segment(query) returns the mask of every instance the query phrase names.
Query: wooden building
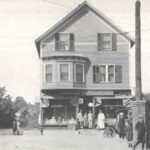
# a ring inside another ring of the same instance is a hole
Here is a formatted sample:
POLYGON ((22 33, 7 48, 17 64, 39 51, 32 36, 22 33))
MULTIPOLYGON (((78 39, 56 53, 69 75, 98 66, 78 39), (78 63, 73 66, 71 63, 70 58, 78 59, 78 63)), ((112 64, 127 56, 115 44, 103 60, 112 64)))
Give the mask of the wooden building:
POLYGON ((106 116, 107 117, 115 117, 115 111, 123 106, 123 100, 131 96, 131 91, 129 81, 129 51, 134 44, 134 40, 101 12, 92 6, 88 2, 84 2, 71 12, 53 27, 42 35, 35 41, 41 64, 41 111, 41 124, 48 125, 66 124, 67 125, 75 120, 77 112, 82 108, 83 112, 88 112, 91 108, 89 104, 93 102, 93 98, 96 103, 95 112, 95 116, 97 116, 98 109, 102 109, 106 116))

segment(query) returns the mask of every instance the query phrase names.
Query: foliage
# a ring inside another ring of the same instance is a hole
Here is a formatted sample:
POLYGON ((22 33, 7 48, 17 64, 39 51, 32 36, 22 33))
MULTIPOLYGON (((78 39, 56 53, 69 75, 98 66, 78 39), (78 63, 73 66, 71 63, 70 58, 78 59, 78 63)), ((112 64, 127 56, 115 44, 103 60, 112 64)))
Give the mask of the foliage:
POLYGON ((20 96, 16 97, 14 102, 13 100, 12 102, 12 97, 8 94, 5 88, 6 87, 0 87, 0 128, 8 128, 12 127, 12 123, 16 116, 15 114, 18 112, 21 114, 20 118, 21 124, 23 127, 27 127, 29 126, 33 128, 33 127, 37 127, 38 123, 39 105, 39 103, 34 104, 27 104, 24 98, 20 96))
POLYGON ((20 112, 21 116, 20 115, 21 126, 23 127, 34 126, 35 128, 35 125, 32 125, 35 124, 35 123, 32 122, 36 122, 36 124, 37 126, 38 122, 38 117, 39 111, 39 107, 37 107, 37 104, 33 104, 35 105, 28 103, 30 104, 27 104, 23 97, 19 96, 18 96, 13 103, 15 112, 20 112))
POLYGON ((15 112, 13 108, 13 106, 12 97, 6 93, 6 91, 5 87, 0 87, 0 128, 5 128, 10 127, 12 126, 12 122, 15 116, 15 112))

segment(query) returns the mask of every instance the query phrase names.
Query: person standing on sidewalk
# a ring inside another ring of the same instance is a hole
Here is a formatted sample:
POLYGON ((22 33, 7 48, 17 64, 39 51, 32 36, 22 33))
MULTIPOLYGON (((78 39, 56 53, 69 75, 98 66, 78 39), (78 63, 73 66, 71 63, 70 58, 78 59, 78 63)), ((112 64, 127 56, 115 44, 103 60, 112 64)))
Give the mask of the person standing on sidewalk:
POLYGON ((88 128, 91 129, 93 128, 93 116, 91 110, 89 110, 88 117, 88 128))
POLYGON ((104 112, 103 114, 101 110, 99 110, 98 119, 98 124, 97 129, 104 129, 105 127, 105 117, 104 112))
POLYGON ((83 118, 82 111, 81 109, 77 115, 77 119, 78 129, 84 128, 83 127, 83 118))
POLYGON ((17 130, 17 124, 15 119, 13 122, 13 135, 15 135, 17 130))
POLYGON ((117 117, 117 122, 116 127, 119 135, 120 141, 123 141, 125 136, 124 130, 125 126, 125 119, 124 114, 122 111, 117 117))
POLYGON ((83 117, 83 124, 84 128, 88 128, 88 116, 86 112, 83 117))
POLYGON ((144 150, 145 138, 145 124, 143 118, 143 116, 139 115, 138 118, 138 120, 136 124, 135 125, 135 129, 137 132, 137 140, 133 147, 133 150, 135 150, 136 146, 141 143, 142 145, 142 150, 144 150))

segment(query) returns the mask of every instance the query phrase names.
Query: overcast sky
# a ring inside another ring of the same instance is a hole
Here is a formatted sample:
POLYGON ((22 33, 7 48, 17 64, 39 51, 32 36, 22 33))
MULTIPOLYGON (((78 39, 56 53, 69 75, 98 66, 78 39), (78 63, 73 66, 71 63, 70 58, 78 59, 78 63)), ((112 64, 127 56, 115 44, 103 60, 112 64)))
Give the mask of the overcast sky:
MULTIPOLYGON (((5 86, 9 94, 13 96, 14 99, 17 96, 23 96, 26 101, 33 103, 39 101, 40 91, 39 64, 38 56, 34 42, 34 40, 50 28, 61 19, 80 4, 83 0, 23 0, 0 0, 0 86, 5 86)), ((134 10, 135 0, 88 0, 88 2, 101 11, 108 17, 114 21, 115 23, 126 31, 130 31, 130 33, 134 38, 135 30, 135 23, 134 18, 135 14, 134 10)), ((150 45, 150 0, 143 0, 141 4, 142 31, 142 70, 143 92, 150 92, 150 45)), ((130 74, 131 80, 131 87, 133 90, 135 86, 134 83, 134 47, 130 52, 130 60, 131 64, 130 68, 131 70, 130 74)))

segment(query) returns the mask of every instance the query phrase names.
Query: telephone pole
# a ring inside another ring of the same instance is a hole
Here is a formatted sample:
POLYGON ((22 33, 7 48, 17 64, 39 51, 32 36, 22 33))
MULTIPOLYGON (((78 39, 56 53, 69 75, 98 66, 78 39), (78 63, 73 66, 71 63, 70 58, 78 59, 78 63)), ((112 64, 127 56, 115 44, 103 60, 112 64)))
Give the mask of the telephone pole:
POLYGON ((135 32, 135 40, 136 38, 135 43, 136 41, 135 47, 135 51, 136 49, 135 54, 136 55, 135 59, 136 63, 135 61, 136 69, 136 100, 138 101, 142 100, 142 88, 141 73, 141 24, 140 9, 141 4, 140 0, 138 0, 136 1, 135 12, 135 29, 136 27, 135 32))
POLYGON ((131 106, 132 106, 133 123, 133 145, 137 138, 137 132, 135 130, 135 125, 138 120, 139 115, 142 115, 144 118, 145 120, 145 107, 146 101, 144 100, 142 100, 142 88, 141 71, 141 21, 140 10, 141 4, 140 0, 136 0, 135 5, 135 72, 136 88, 135 94, 136 92, 136 100, 132 102, 131 106))

